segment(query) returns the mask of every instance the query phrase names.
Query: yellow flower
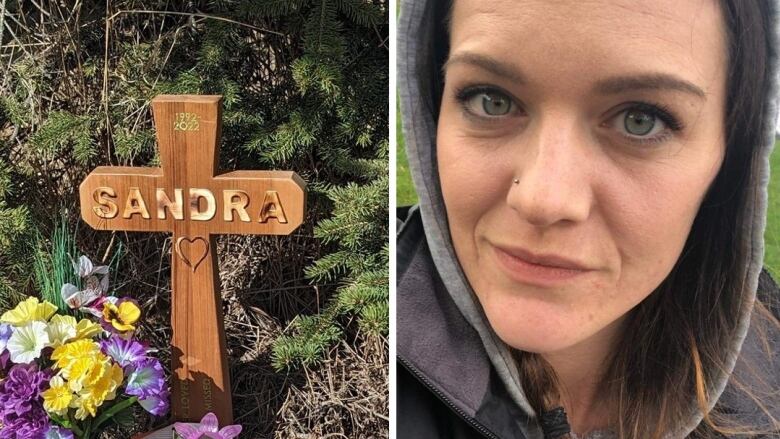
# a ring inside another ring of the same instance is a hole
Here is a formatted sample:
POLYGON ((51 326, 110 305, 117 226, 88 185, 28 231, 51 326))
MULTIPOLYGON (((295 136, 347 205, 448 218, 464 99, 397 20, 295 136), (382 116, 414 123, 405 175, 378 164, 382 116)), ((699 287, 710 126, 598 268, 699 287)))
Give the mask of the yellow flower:
POLYGON ((72 407, 77 409, 75 413, 74 417, 79 420, 84 420, 88 415, 94 417, 96 416, 97 409, 98 405, 96 401, 89 395, 83 395, 79 394, 73 400, 70 405, 72 407))
POLYGON ((121 367, 106 360, 107 361, 95 364, 88 377, 84 380, 85 384, 78 393, 75 399, 71 402, 70 406, 77 409, 75 413, 76 419, 82 420, 89 416, 96 417, 97 409, 106 401, 115 399, 117 389, 124 379, 121 367))
POLYGON ((140 318, 140 310, 134 302, 130 301, 123 301, 118 306, 108 302, 104 302, 103 314, 104 320, 112 325, 117 331, 122 332, 130 331, 135 329, 134 323, 140 318))
POLYGON ((102 328, 97 324, 88 319, 81 319, 76 326, 76 340, 94 337, 102 332, 102 328))
POLYGON ((0 322, 9 323, 15 326, 23 326, 32 321, 41 321, 45 322, 56 312, 57 307, 49 302, 45 301, 40 304, 38 299, 34 297, 28 297, 25 301, 21 302, 12 310, 5 312, 0 318, 0 322))
POLYGON ((50 343, 47 345, 55 348, 74 338, 77 334, 76 327, 76 319, 71 316, 61 315, 57 314, 52 317, 48 324, 46 330, 49 336, 50 343))
POLYGON ((56 348, 51 355, 51 359, 55 361, 55 367, 62 369, 68 369, 78 360, 84 358, 92 360, 99 355, 103 355, 100 351, 99 345, 90 339, 82 339, 68 343, 56 348))
POLYGON ((76 407, 80 410, 81 416, 94 415, 92 410, 98 407, 106 400, 114 399, 117 387, 121 384, 123 377, 122 369, 111 361, 109 357, 100 351, 99 345, 90 339, 84 339, 71 342, 56 348, 51 356, 56 368, 61 369, 61 375, 68 380, 67 385, 70 391, 77 393, 77 397, 71 403, 71 407, 76 407))
POLYGON ((62 369, 63 376, 69 380, 70 389, 75 392, 80 391, 83 385, 84 380, 94 367, 95 361, 89 358, 83 357, 75 359, 66 368, 62 369))
POLYGON ((122 368, 116 364, 106 362, 104 367, 101 368, 101 372, 91 384, 90 386, 85 388, 83 393, 87 393, 91 394, 93 398, 101 403, 106 400, 112 400, 115 398, 117 389, 124 379, 122 368))
MULTIPOLYGON (((108 386, 104 384, 100 384, 101 380, 105 380, 105 376, 115 373, 112 368, 111 359, 100 351, 100 345, 89 339, 83 339, 68 343, 59 347, 52 352, 51 357, 55 362, 54 367, 61 369, 62 376, 68 380, 68 386, 72 392, 82 393, 95 391, 91 388, 95 386, 108 386)), ((96 400, 98 407, 106 397, 107 393, 102 392, 96 400)), ((84 402, 81 406, 88 407, 88 403, 84 402)), ((122 377, 120 367, 120 382, 122 377)))
POLYGON ((106 373, 110 366, 108 359, 101 354, 101 358, 96 358, 91 361, 90 367, 88 373, 83 376, 82 382, 85 387, 89 387, 95 385, 106 373))
POLYGON ((67 384, 60 376, 55 376, 50 381, 50 388, 41 393, 44 400, 43 406, 46 411, 62 416, 66 414, 73 397, 73 396, 67 384))

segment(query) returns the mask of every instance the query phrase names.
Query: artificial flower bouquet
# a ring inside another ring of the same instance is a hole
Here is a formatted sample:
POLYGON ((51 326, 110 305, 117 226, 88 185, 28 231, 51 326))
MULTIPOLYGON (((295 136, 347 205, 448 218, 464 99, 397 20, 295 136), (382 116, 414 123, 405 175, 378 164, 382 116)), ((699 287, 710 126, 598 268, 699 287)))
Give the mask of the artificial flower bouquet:
POLYGON ((93 438, 112 421, 131 418, 132 405, 138 404, 154 416, 166 415, 169 407, 169 391, 165 382, 162 366, 147 345, 136 339, 134 332, 141 313, 138 304, 129 297, 108 296, 108 266, 96 266, 84 255, 72 264, 76 273, 81 279, 82 289, 68 283, 62 287, 63 300, 71 310, 59 309, 52 303, 31 296, 0 317, 0 435, 0 439, 56 439, 93 438))

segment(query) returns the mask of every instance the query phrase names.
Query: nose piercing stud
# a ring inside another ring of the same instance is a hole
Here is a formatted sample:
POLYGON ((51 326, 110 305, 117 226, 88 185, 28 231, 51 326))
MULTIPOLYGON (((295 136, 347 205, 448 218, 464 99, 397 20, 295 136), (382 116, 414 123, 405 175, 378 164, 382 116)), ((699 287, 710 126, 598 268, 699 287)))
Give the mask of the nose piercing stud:
POLYGON ((519 180, 518 178, 514 178, 513 181, 514 184, 519 184, 519 180))

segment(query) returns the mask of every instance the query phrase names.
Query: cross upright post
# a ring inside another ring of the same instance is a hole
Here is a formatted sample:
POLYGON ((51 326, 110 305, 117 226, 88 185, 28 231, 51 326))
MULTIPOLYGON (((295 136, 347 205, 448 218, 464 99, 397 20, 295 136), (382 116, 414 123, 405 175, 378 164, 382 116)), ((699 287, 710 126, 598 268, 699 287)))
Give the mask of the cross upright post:
POLYGON ((171 277, 172 281, 172 414, 175 421, 198 421, 206 412, 214 412, 222 425, 232 423, 231 390, 222 312, 215 239, 216 234, 291 234, 303 221, 306 190, 302 179, 292 171, 236 171, 218 174, 221 121, 221 96, 161 95, 151 101, 159 148, 160 168, 98 167, 80 184, 80 200, 82 219, 97 230, 151 231, 172 233, 171 277))

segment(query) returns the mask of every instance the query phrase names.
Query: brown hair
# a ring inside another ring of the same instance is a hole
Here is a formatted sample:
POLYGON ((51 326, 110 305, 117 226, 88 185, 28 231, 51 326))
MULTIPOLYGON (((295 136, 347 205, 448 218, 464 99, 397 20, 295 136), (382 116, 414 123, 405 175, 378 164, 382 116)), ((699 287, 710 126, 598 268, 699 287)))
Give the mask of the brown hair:
MULTIPOLYGON (((780 324, 771 309, 779 309, 770 296, 756 299, 751 320, 752 334, 763 349, 748 360, 741 354, 736 373, 729 377, 728 398, 723 398, 710 410, 714 376, 727 372, 731 352, 724 350, 735 338, 739 330, 739 312, 749 306, 747 286, 749 274, 744 262, 752 259, 750 243, 754 240, 752 210, 746 200, 759 197, 761 160, 759 146, 774 134, 774 126, 768 126, 768 97, 774 86, 770 63, 776 59, 771 22, 777 16, 773 2, 762 0, 720 0, 728 35, 728 71, 726 125, 726 155, 722 166, 708 192, 696 217, 683 250, 673 270, 652 294, 630 312, 626 329, 606 365, 601 391, 614 404, 611 422, 620 438, 659 439, 674 428, 680 428, 691 416, 691 395, 695 395, 698 408, 705 417, 689 438, 712 438, 727 434, 765 434, 780 438, 780 423, 770 412, 780 406, 777 389, 770 389, 765 372, 751 366, 751 361, 772 361, 769 331, 780 331, 780 324), (745 425, 745 411, 756 407, 766 416, 768 425, 745 425)), ((515 352, 526 397, 538 414, 561 405, 561 387, 550 365, 537 353, 515 352)), ((430 97, 434 114, 438 115, 443 79, 439 68, 447 58, 448 43, 439 37, 447 31, 451 4, 440 1, 434 5, 434 15, 438 18, 431 43, 434 78, 430 97)))

